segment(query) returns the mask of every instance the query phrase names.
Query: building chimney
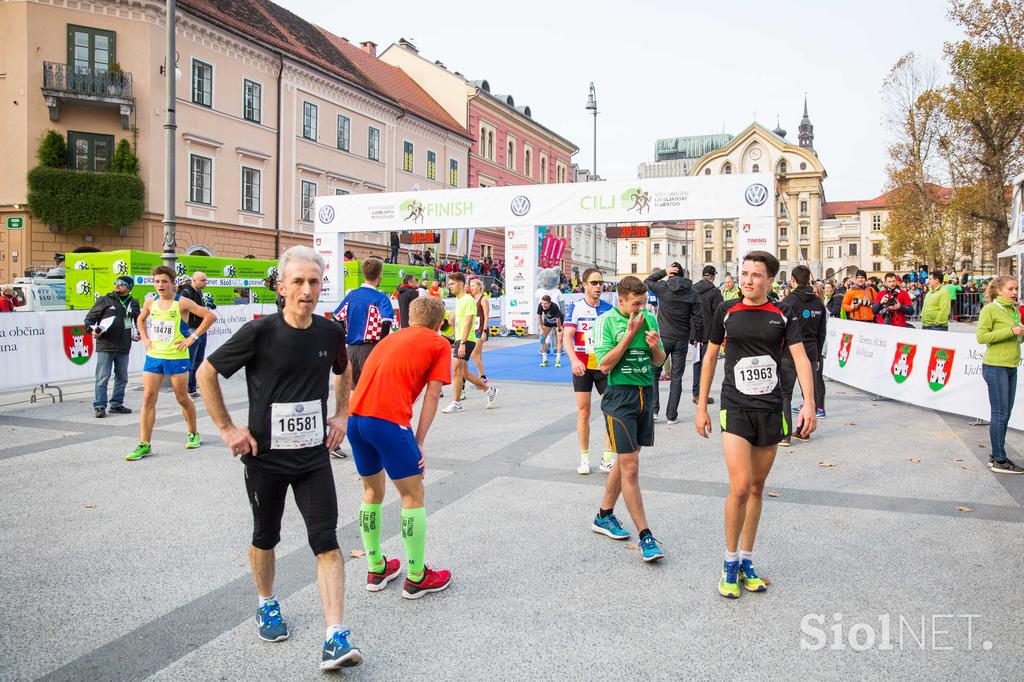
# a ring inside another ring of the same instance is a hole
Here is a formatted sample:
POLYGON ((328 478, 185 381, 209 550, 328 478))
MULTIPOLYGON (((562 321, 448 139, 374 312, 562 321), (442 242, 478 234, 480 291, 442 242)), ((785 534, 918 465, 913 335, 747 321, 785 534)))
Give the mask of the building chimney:
POLYGON ((360 44, 360 48, 375 58, 377 55, 377 44, 371 41, 365 41, 360 44))

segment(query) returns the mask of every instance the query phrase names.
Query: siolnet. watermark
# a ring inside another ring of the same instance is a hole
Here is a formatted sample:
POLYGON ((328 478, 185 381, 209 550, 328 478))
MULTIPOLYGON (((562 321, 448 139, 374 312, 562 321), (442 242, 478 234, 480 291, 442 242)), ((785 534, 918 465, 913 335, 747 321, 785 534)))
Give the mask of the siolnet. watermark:
POLYGON ((979 639, 975 634, 981 614, 961 614, 943 613, 910 615, 882 613, 873 621, 847 621, 842 613, 834 613, 829 616, 823 613, 810 613, 803 616, 800 622, 800 649, 817 651, 822 649, 865 651, 871 650, 888 651, 901 651, 911 649, 935 651, 971 651, 977 649, 988 651, 994 647, 989 639, 979 639))

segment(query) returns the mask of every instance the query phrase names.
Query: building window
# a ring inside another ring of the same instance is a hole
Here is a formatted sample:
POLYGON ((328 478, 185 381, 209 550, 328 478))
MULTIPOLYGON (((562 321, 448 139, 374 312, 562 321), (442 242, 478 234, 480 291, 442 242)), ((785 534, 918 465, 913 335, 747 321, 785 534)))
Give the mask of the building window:
POLYGON ((567 169, 565 165, 559 162, 556 162, 556 182, 561 183, 567 182, 567 169))
POLYGON ((542 154, 540 158, 540 179, 541 183, 548 183, 548 173, 547 158, 542 154))
POLYGON ((712 251, 710 250, 705 250, 704 255, 704 261, 706 264, 711 262, 712 260, 712 251))
POLYGON ((832 258, 834 257, 834 247, 829 246, 826 250, 827 254, 827 258, 831 259, 832 258))
POLYGON ((506 164, 509 169, 515 170, 515 140, 512 138, 508 138, 507 145, 506 164))
POLYGON ((262 88, 261 84, 249 79, 243 79, 243 116, 245 120, 257 123, 261 123, 262 95, 262 88))
POLYGON ((842 245, 839 245, 837 248, 837 257, 842 258, 842 245))
POLYGON ((872 256, 882 256, 882 242, 872 242, 872 256))
POLYGON ((657 255, 660 254, 660 243, 654 243, 653 246, 653 254, 657 255))
POLYGON ((459 184, 459 165, 457 159, 450 159, 449 174, 449 182, 450 186, 457 187, 459 184))
POLYGON ((312 222, 313 218, 313 208, 317 190, 317 183, 302 180, 301 185, 300 220, 308 222, 312 222))
POLYGON ((487 137, 486 130, 481 126, 479 140, 478 153, 480 156, 484 156, 486 148, 486 141, 487 137))
POLYGON ((256 213, 260 213, 260 192, 261 174, 260 170, 243 166, 241 170, 242 182, 241 206, 242 210, 256 213))
POLYGON ((780 201, 779 204, 779 215, 784 215, 786 212, 786 208, 785 203, 784 201, 780 201))
POLYGON ((190 159, 190 201, 194 203, 210 205, 212 201, 212 158, 191 154, 190 159))
POLYGON ((726 229, 725 232, 725 240, 727 243, 732 241, 732 229, 726 229))
POLYGON ((802 170, 802 171, 807 169, 807 165, 806 162, 801 162, 800 165, 800 170, 802 170))
POLYGON ((318 108, 316 104, 304 100, 303 105, 303 123, 302 134, 303 138, 315 141, 318 139, 318 108))
POLYGON ((785 160, 781 160, 783 161, 780 161, 778 166, 779 170, 779 174, 784 175, 787 173, 787 163, 785 160))
POLYGON ((779 230, 780 239, 787 239, 788 237, 788 228, 786 227, 780 227, 779 230))
POLYGON ((630 246, 630 254, 634 256, 638 255, 638 251, 639 245, 636 243, 631 243, 630 246))
POLYGON ((409 141, 404 141, 403 148, 403 171, 412 173, 414 169, 414 144, 409 141))
POLYGON ((787 261, 788 259, 788 249, 786 248, 781 248, 779 251, 779 260, 782 261, 787 261))
POLYGON ((732 173, 732 169, 731 164, 728 163, 727 162, 723 168, 723 173, 726 174, 730 174, 732 173))
POLYGON ((800 255, 801 259, 806 261, 808 258, 808 248, 806 247, 801 247, 800 250, 800 255))
POLYGON ((725 252, 725 262, 727 263, 731 263, 733 258, 732 255, 733 253, 731 249, 726 249, 725 252))
POLYGON ((351 135, 351 122, 349 118, 343 115, 337 115, 337 149, 345 151, 350 151, 351 135))
POLYGON ((681 244, 683 245, 680 245, 679 255, 682 256, 687 256, 688 254, 687 245, 685 244, 681 244))
POLYGON ((213 66, 198 59, 193 59, 192 64, 192 102, 206 107, 212 107, 212 94, 213 66))
POLYGON ((710 229, 705 229, 704 236, 705 242, 711 242, 712 240, 712 230, 710 229))
POLYGON ((115 33, 87 27, 68 25, 67 30, 67 64, 74 67, 75 71, 79 73, 87 73, 91 71, 108 71, 110 66, 115 60, 115 33))
POLYGON ((808 215, 808 202, 805 200, 800 200, 800 215, 804 216, 808 215))
POLYGON ((848 252, 850 256, 858 256, 858 248, 856 243, 851 243, 848 247, 848 252))
POLYGON ((72 170, 94 172, 108 172, 110 168, 110 162, 114 145, 114 136, 68 131, 68 140, 69 165, 72 170))
POLYGON ((350 191, 344 189, 338 188, 335 189, 335 194, 336 196, 340 196, 349 195, 350 191))
POLYGON ((379 161, 380 155, 380 130, 372 126, 368 126, 368 159, 376 161, 379 161))
POLYGON ((876 214, 872 216, 872 231, 881 231, 881 215, 876 214))
POLYGON ((711 169, 709 168, 705 168, 704 174, 706 175, 710 175, 711 173, 711 169))
POLYGON ((808 235, 808 227, 805 225, 801 225, 800 228, 800 237, 805 239, 808 235))
POLYGON ((490 130, 488 133, 488 138, 487 153, 486 158, 492 161, 495 159, 494 138, 494 131, 490 130))
POLYGON ((755 173, 760 173, 759 164, 754 163, 752 166, 752 172, 755 173))
POLYGON ((427 177, 432 180, 436 180, 436 153, 429 150, 427 152, 427 177))
POLYGON ((524 174, 528 176, 528 177, 532 177, 532 151, 528 146, 524 150, 524 174))
POLYGON ((878 272, 880 272, 882 268, 881 267, 881 263, 879 262, 873 262, 872 265, 872 270, 878 272))
POLYGON ((637 274, 638 270, 638 267, 636 263, 631 263, 631 274, 637 274))

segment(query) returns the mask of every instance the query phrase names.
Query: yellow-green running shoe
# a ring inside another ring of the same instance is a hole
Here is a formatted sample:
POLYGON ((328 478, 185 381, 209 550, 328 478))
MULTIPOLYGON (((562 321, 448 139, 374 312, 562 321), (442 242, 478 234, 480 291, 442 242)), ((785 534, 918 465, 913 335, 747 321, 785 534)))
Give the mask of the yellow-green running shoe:
POLYGON ((200 436, 198 432, 193 432, 188 434, 186 448, 189 449, 195 449, 201 447, 201 441, 200 436))
POLYGON ((134 451, 130 453, 125 457, 126 461, 137 461, 151 454, 151 444, 144 442, 140 442, 134 451))
POLYGON ((722 575, 719 584, 719 592, 724 597, 732 599, 736 599, 740 597, 740 590, 738 582, 739 561, 732 562, 724 562, 723 566, 722 575))
POLYGON ((768 585, 763 580, 759 578, 755 571, 750 560, 743 560, 740 564, 738 576, 739 581, 743 584, 746 589, 751 592, 761 592, 766 591, 768 585))

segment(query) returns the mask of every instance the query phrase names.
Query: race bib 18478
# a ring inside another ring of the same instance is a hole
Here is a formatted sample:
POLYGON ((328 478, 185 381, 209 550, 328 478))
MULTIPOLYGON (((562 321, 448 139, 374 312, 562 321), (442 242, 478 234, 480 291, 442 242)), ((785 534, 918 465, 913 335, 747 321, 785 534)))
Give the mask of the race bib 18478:
POLYGON ((734 369, 734 382, 736 387, 742 394, 755 396, 768 394, 772 392, 778 384, 777 364, 771 356, 757 356, 744 358, 736 362, 734 369))
POLYGON ((283 450, 307 448, 321 444, 324 438, 324 428, 321 404, 319 400, 294 403, 273 403, 271 413, 271 449, 283 450))
POLYGON ((172 321, 158 320, 152 320, 150 326, 150 332, 151 340, 159 342, 169 343, 174 340, 174 324, 172 321))

